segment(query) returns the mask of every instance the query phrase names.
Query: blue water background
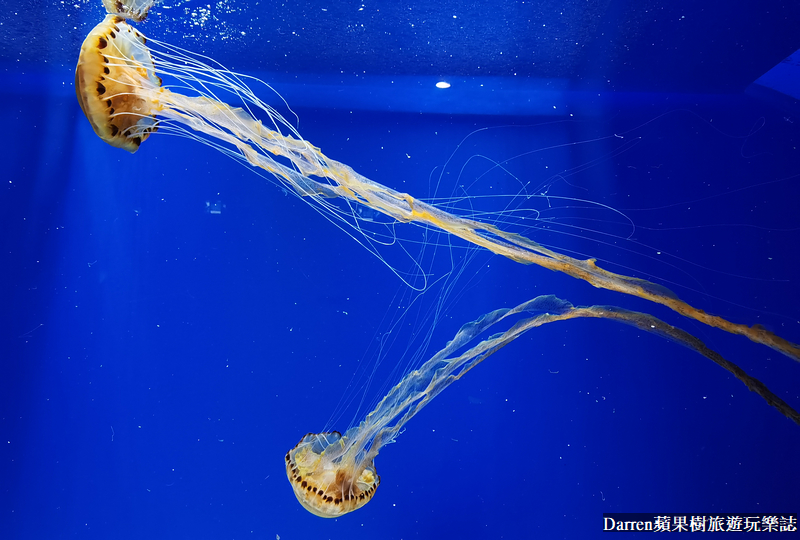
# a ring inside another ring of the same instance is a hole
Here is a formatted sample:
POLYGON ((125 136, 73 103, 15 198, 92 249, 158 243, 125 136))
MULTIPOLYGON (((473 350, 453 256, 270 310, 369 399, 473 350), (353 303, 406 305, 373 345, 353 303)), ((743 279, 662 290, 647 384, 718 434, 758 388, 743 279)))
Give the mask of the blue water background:
MULTIPOLYGON (((798 512, 800 430, 722 369, 687 349, 633 328, 598 320, 564 322, 533 330, 483 363, 433 401, 375 461, 382 482, 372 503, 338 520, 321 520, 299 507, 285 477, 283 456, 307 431, 345 429, 402 377, 421 335, 432 334, 428 357, 465 323, 487 312, 551 292, 577 304, 611 304, 652 313, 698 336, 797 408, 800 365, 774 351, 694 322, 641 300, 598 289, 564 275, 472 250, 435 232, 398 224, 400 244, 379 249, 389 264, 406 273, 424 244, 423 269, 438 278, 469 259, 435 328, 423 316, 441 297, 435 285, 392 327, 415 295, 378 259, 302 201, 239 164, 193 141, 157 134, 132 156, 97 139, 74 99, 71 66, 4 60, 1 145, 4 167, 2 194, 2 372, 0 379, 0 538, 282 538, 589 538, 599 536, 602 512, 798 512), (375 344, 391 329, 391 345, 378 356, 375 344)), ((794 342, 800 341, 797 277, 800 117, 742 92, 712 93, 607 92, 538 80, 452 77, 451 94, 436 93, 434 75, 315 74, 306 65, 296 73, 255 71, 287 99, 304 138, 371 179, 418 197, 522 193, 512 204, 541 211, 540 220, 513 228, 573 256, 597 257, 603 267, 666 285, 689 303, 738 323, 762 324, 794 342)), ((464 202, 497 212, 509 201, 473 198, 464 202)), ((262 87, 262 97, 279 106, 275 96, 262 87)))

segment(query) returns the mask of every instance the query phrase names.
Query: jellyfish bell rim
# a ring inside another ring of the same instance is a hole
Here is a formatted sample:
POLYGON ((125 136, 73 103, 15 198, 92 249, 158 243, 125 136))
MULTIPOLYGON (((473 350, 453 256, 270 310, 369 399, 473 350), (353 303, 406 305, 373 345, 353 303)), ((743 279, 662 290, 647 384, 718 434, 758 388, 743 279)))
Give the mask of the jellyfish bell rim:
POLYGON ((81 109, 97 135, 110 145, 134 153, 149 134, 157 130, 156 106, 145 92, 149 90, 160 90, 162 80, 156 75, 152 58, 146 46, 146 38, 120 16, 109 14, 90 31, 82 44, 75 74, 75 90, 81 109))

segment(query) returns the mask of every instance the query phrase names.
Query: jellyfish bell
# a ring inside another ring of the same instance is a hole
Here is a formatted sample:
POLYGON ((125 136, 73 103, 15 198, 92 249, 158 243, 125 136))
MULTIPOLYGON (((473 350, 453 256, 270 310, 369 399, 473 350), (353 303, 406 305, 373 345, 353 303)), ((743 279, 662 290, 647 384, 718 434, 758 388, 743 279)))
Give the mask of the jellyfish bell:
POLYGON ((141 142, 157 129, 155 96, 160 89, 162 82, 155 72, 151 56, 145 45, 146 39, 120 16, 108 14, 103 21, 92 30, 83 42, 75 74, 75 89, 80 106, 95 132, 102 140, 115 147, 124 149, 132 153, 137 151, 141 142))
POLYGON ((340 432, 310 433, 304 436, 296 446, 285 455, 286 471, 296 497, 302 506, 311 513, 319 517, 334 518, 359 509, 372 499, 380 482, 373 463, 374 458, 365 456, 351 450, 353 445, 348 436, 342 437, 340 432))

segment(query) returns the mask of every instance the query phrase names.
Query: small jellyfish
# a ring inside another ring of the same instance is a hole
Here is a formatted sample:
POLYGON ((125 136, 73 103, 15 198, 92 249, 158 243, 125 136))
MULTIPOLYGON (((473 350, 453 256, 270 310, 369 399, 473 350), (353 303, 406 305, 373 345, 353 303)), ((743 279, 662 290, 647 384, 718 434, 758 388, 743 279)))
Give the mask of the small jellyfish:
MULTIPOLYGON (((360 508, 372 499, 380 482, 374 461, 382 447, 395 441, 407 422, 440 393, 484 360, 531 329, 553 322, 578 318, 601 318, 628 324, 675 342, 699 353, 730 372, 784 415, 800 425, 800 414, 758 381, 708 347, 699 339, 650 315, 611 306, 577 307, 552 295, 537 297, 513 308, 496 310, 462 326, 453 339, 420 367, 408 373, 378 404, 359 425, 350 428, 343 436, 338 432, 308 433, 285 456, 286 473, 297 499, 306 510, 320 517, 335 518, 360 508), (507 330, 495 333, 462 352, 481 335, 504 321, 511 326, 507 330)), ((511 450, 511 465, 516 455, 511 450)), ((516 456, 524 461, 524 455, 516 456)))

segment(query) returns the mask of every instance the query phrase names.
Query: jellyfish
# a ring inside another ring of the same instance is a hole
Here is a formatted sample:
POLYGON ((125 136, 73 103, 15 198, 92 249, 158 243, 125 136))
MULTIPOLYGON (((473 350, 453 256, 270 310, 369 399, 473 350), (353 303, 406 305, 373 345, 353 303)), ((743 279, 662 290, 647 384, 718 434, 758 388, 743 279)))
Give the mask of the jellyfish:
MULTIPOLYGON (((97 135, 111 145, 133 153, 153 133, 160 131, 196 139, 236 159, 265 171, 280 181, 283 185, 327 215, 331 221, 342 220, 339 209, 327 202, 332 199, 344 200, 356 207, 364 206, 399 223, 412 223, 435 228, 517 262, 536 265, 583 280, 594 286, 642 298, 667 307, 684 316, 768 346, 800 362, 800 347, 761 327, 734 323, 696 308, 681 300, 669 289, 648 281, 611 272, 598 266, 595 259, 577 259, 550 249, 522 235, 508 232, 492 224, 459 216, 368 179, 348 166, 328 157, 307 141, 273 108, 260 99, 243 80, 247 77, 226 70, 208 59, 176 47, 148 39, 117 13, 111 13, 91 31, 82 45, 76 72, 76 93, 82 109, 97 135), (243 102, 243 107, 230 106, 216 96, 225 91, 243 102), (168 87, 163 85, 162 75, 178 82, 168 87), (257 118, 256 111, 261 111, 268 119, 266 124, 257 118)), ((123 11, 126 15, 135 12, 134 6, 149 6, 150 2, 129 2, 123 11)))
POLYGON ((361 508, 372 499, 381 480, 373 463, 382 447, 394 441, 406 423, 440 393, 484 360, 529 330, 553 322, 578 318, 598 318, 612 320, 631 325, 682 345, 710 359, 731 373, 783 414, 800 426, 800 414, 773 393, 762 383, 709 348, 699 339, 650 315, 611 306, 577 307, 552 295, 537 297, 513 308, 496 310, 462 326, 451 341, 417 369, 409 372, 378 404, 361 423, 342 434, 338 432, 308 433, 285 456, 286 473, 297 499, 306 510, 320 517, 335 518, 361 508), (460 352, 482 334, 506 320, 518 319, 508 329, 497 333, 460 352))
POLYGON ((149 11, 155 3, 155 0, 103 0, 103 4, 108 13, 138 22, 144 21, 147 17, 149 11))

